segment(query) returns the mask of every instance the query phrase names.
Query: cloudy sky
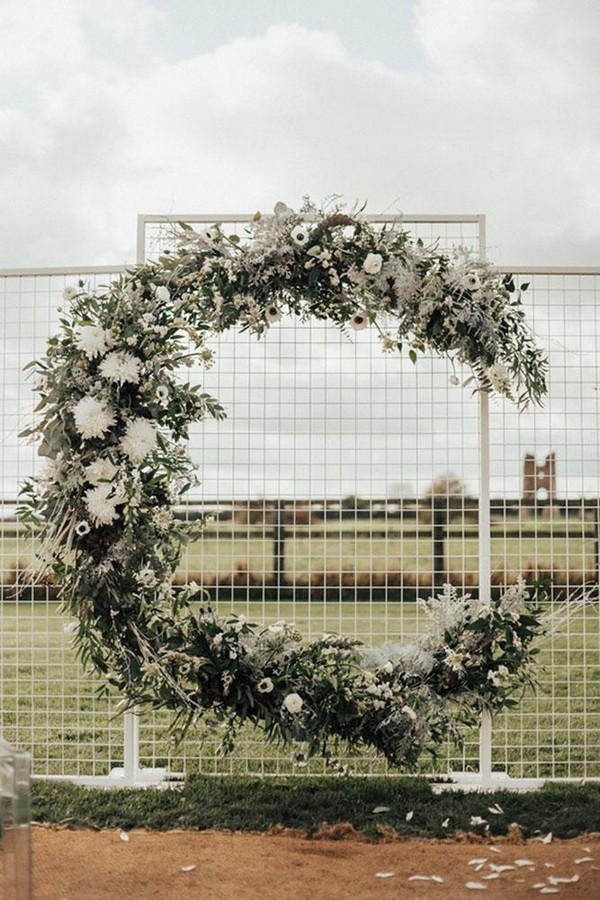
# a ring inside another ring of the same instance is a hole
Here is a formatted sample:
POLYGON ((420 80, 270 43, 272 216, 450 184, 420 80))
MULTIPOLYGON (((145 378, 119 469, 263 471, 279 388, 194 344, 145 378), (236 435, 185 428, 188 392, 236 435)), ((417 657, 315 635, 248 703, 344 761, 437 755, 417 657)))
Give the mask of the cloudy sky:
MULTIPOLYGON (((278 199, 298 207, 305 193, 318 201, 337 193, 350 203, 367 201, 369 213, 487 214, 489 259, 501 265, 600 265, 600 3, 593 0, 441 0, 221 0, 3 0, 0 9, 0 268, 132 263, 134 259, 137 213, 268 213, 278 199)), ((204 377, 206 386, 226 402, 231 418, 216 431, 207 429, 193 446, 209 494, 324 496, 356 492, 376 496, 421 492, 433 477, 451 471, 477 491, 477 405, 464 392, 449 391, 445 364, 422 364, 418 381, 408 360, 382 360, 364 332, 354 347, 340 345, 339 338, 288 328, 251 349, 239 339, 225 338, 217 367, 204 377)), ((546 409, 519 417, 512 410, 494 409, 494 492, 519 495, 523 453, 556 451, 562 496, 598 492, 598 285, 589 280, 551 285, 539 281, 530 292, 536 329, 553 357, 553 390, 546 409)), ((41 349, 51 322, 40 304, 57 307, 63 285, 56 282, 49 293, 2 297, 5 339, 3 436, 0 449, 5 494, 14 495, 18 481, 36 465, 16 438, 33 398, 20 370, 41 349)))
POLYGON ((598 264, 600 240, 600 4, 595 0, 305 0, 300 4, 279 0, 4 0, 0 7, 0 267, 132 262, 137 213, 249 212, 270 209, 278 198, 296 206, 305 192, 318 200, 331 194, 368 201, 369 212, 446 213, 487 213, 490 259, 500 264, 598 264))

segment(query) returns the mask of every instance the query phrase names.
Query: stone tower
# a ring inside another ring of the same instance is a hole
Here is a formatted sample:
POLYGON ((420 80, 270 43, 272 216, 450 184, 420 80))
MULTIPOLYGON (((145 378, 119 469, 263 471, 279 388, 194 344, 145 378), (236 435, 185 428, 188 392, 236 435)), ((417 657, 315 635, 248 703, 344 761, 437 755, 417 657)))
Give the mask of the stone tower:
POLYGON ((550 452, 542 465, 537 465, 535 455, 526 453, 524 460, 523 479, 523 490, 522 501, 523 505, 534 506, 537 500, 537 492, 541 489, 547 491, 548 505, 552 506, 556 498, 556 452, 550 452))

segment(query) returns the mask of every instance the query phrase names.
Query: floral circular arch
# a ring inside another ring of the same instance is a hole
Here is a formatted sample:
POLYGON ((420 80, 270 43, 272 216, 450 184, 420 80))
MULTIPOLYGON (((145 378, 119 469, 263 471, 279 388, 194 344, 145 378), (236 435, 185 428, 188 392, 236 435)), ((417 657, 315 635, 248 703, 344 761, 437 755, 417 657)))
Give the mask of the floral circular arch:
POLYGON ((224 417, 219 401, 177 375, 194 358, 211 365, 210 336, 236 326, 262 336, 285 315, 328 320, 349 333, 375 327, 384 352, 435 353, 471 366, 474 389, 505 395, 522 406, 545 394, 546 359, 526 325, 519 292, 511 276, 501 276, 462 249, 449 255, 412 238, 400 225, 380 226, 339 208, 321 210, 308 203, 297 213, 279 202, 272 217, 255 216, 243 241, 216 225, 199 234, 184 223, 174 230, 174 249, 155 262, 134 266, 102 292, 89 292, 82 283, 64 291, 69 304, 43 358, 31 364, 37 376, 39 421, 24 434, 40 441, 39 453, 49 459, 43 475, 24 484, 20 517, 42 531, 41 564, 61 586, 62 605, 79 619, 75 640, 81 659, 124 695, 126 702, 175 710, 174 731, 182 733, 209 712, 225 725, 223 745, 230 748, 239 722, 248 721, 262 728, 271 740, 302 743, 305 756, 319 752, 331 761, 330 743, 365 744, 383 753, 392 764, 411 767, 424 748, 433 749, 484 708, 501 709, 513 703, 513 694, 533 679, 533 640, 541 625, 522 582, 488 605, 448 587, 425 604, 429 630, 412 645, 365 648, 356 640, 330 635, 308 642, 287 622, 256 626, 241 616, 220 617, 207 607, 196 584, 177 589, 172 584, 183 544, 198 534, 198 525, 177 520, 173 511, 197 476, 185 448, 190 424, 207 416, 224 417))

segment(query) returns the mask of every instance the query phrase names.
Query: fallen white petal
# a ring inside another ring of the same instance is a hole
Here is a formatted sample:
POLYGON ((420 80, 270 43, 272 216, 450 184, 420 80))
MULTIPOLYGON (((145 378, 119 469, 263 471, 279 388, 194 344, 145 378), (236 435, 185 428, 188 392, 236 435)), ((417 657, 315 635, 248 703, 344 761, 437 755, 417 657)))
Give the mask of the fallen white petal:
POLYGON ((411 876, 406 880, 411 881, 427 881, 432 880, 431 876, 420 875, 418 874, 416 875, 411 876))
POLYGON ((477 858, 471 859, 468 863, 468 865, 483 865, 486 861, 487 863, 487 857, 485 858, 477 858))
POLYGON ((550 832, 544 837, 538 839, 544 844, 550 844, 553 838, 553 836, 552 832, 550 832))
POLYGON ((495 846, 491 845, 489 848, 490 851, 495 853, 500 854, 501 852, 500 848, 499 848, 495 846))
POLYGON ((483 880, 492 880, 497 879, 500 877, 498 873, 493 872, 493 873, 483 876, 482 875, 483 880))
POLYGON ((550 884, 555 885, 562 883, 568 884, 569 883, 576 883, 579 879, 579 875, 574 875, 573 877, 559 876, 554 876, 550 875, 547 880, 550 884))
POLYGON ((535 865, 534 861, 526 859, 516 859, 514 862, 515 866, 521 867, 528 866, 533 866, 535 865))
POLYGON ((189 865, 181 867, 181 871, 184 872, 190 872, 196 869, 196 865, 189 865))
POLYGON ((448 818, 447 818, 442 822, 442 826, 440 827, 446 828, 448 827, 450 819, 448 818))
POLYGON ((500 815, 504 814, 504 812, 497 802, 493 807, 488 807, 488 811, 493 814, 496 815, 500 815))
POLYGON ((444 883, 444 879, 441 877, 436 875, 432 875, 431 878, 431 880, 437 883, 444 883))
POLYGON ((486 824, 487 820, 486 820, 479 816, 472 816, 470 820, 470 825, 473 826, 481 825, 486 824))
POLYGON ((540 889, 546 887, 546 886, 545 882, 540 882, 533 884, 533 888, 536 889, 540 889))
POLYGON ((383 872, 377 872, 375 877, 383 878, 387 878, 392 877, 396 874, 393 872, 387 872, 381 871, 383 872))
POLYGON ((555 868, 555 864, 551 862, 545 862, 544 865, 545 867, 550 868, 555 868))
POLYGON ((413 818, 414 814, 414 810, 408 812, 405 817, 406 821, 408 822, 413 818))
POLYGON ((587 862, 592 862, 594 858, 591 856, 588 856, 577 859, 574 860, 575 864, 579 864, 587 862))
POLYGON ((124 831, 119 832, 119 837, 121 841, 128 842, 130 838, 128 833, 124 831))
POLYGON ((490 863, 489 867, 493 872, 500 873, 505 871, 514 870, 516 866, 508 864, 500 865, 490 863))
POLYGON ((585 847, 581 848, 587 853, 590 854, 591 852, 591 848, 589 847, 585 847))
POLYGON ((540 890, 540 894, 555 894, 560 892, 558 888, 554 887, 545 887, 540 890))
POLYGON ((390 811, 390 808, 386 806, 378 806, 373 809, 373 814, 377 814, 390 811))
POLYGON ((471 881, 466 883, 466 888, 472 890, 482 890, 487 889, 487 885, 480 882, 471 881))

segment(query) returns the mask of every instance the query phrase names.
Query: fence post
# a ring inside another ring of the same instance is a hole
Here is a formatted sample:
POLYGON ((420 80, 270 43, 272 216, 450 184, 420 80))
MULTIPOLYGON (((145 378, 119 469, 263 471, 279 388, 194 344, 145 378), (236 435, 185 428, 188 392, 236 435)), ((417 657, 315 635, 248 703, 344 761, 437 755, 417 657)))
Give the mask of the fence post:
POLYGON ((279 590, 285 582, 285 528, 283 518, 283 505, 279 499, 275 507, 275 519, 273 531, 273 577, 274 583, 279 590))
POLYGON ((123 773, 125 784, 133 784, 139 772, 139 712, 137 708, 127 709, 124 714, 124 764, 123 773))
MULTIPOLYGON (((433 551, 433 582, 435 588, 441 588, 446 580, 445 537, 445 524, 446 518, 444 514, 443 500, 434 498, 432 510, 432 529, 433 551)), ((448 503, 447 498, 444 502, 448 503)))

